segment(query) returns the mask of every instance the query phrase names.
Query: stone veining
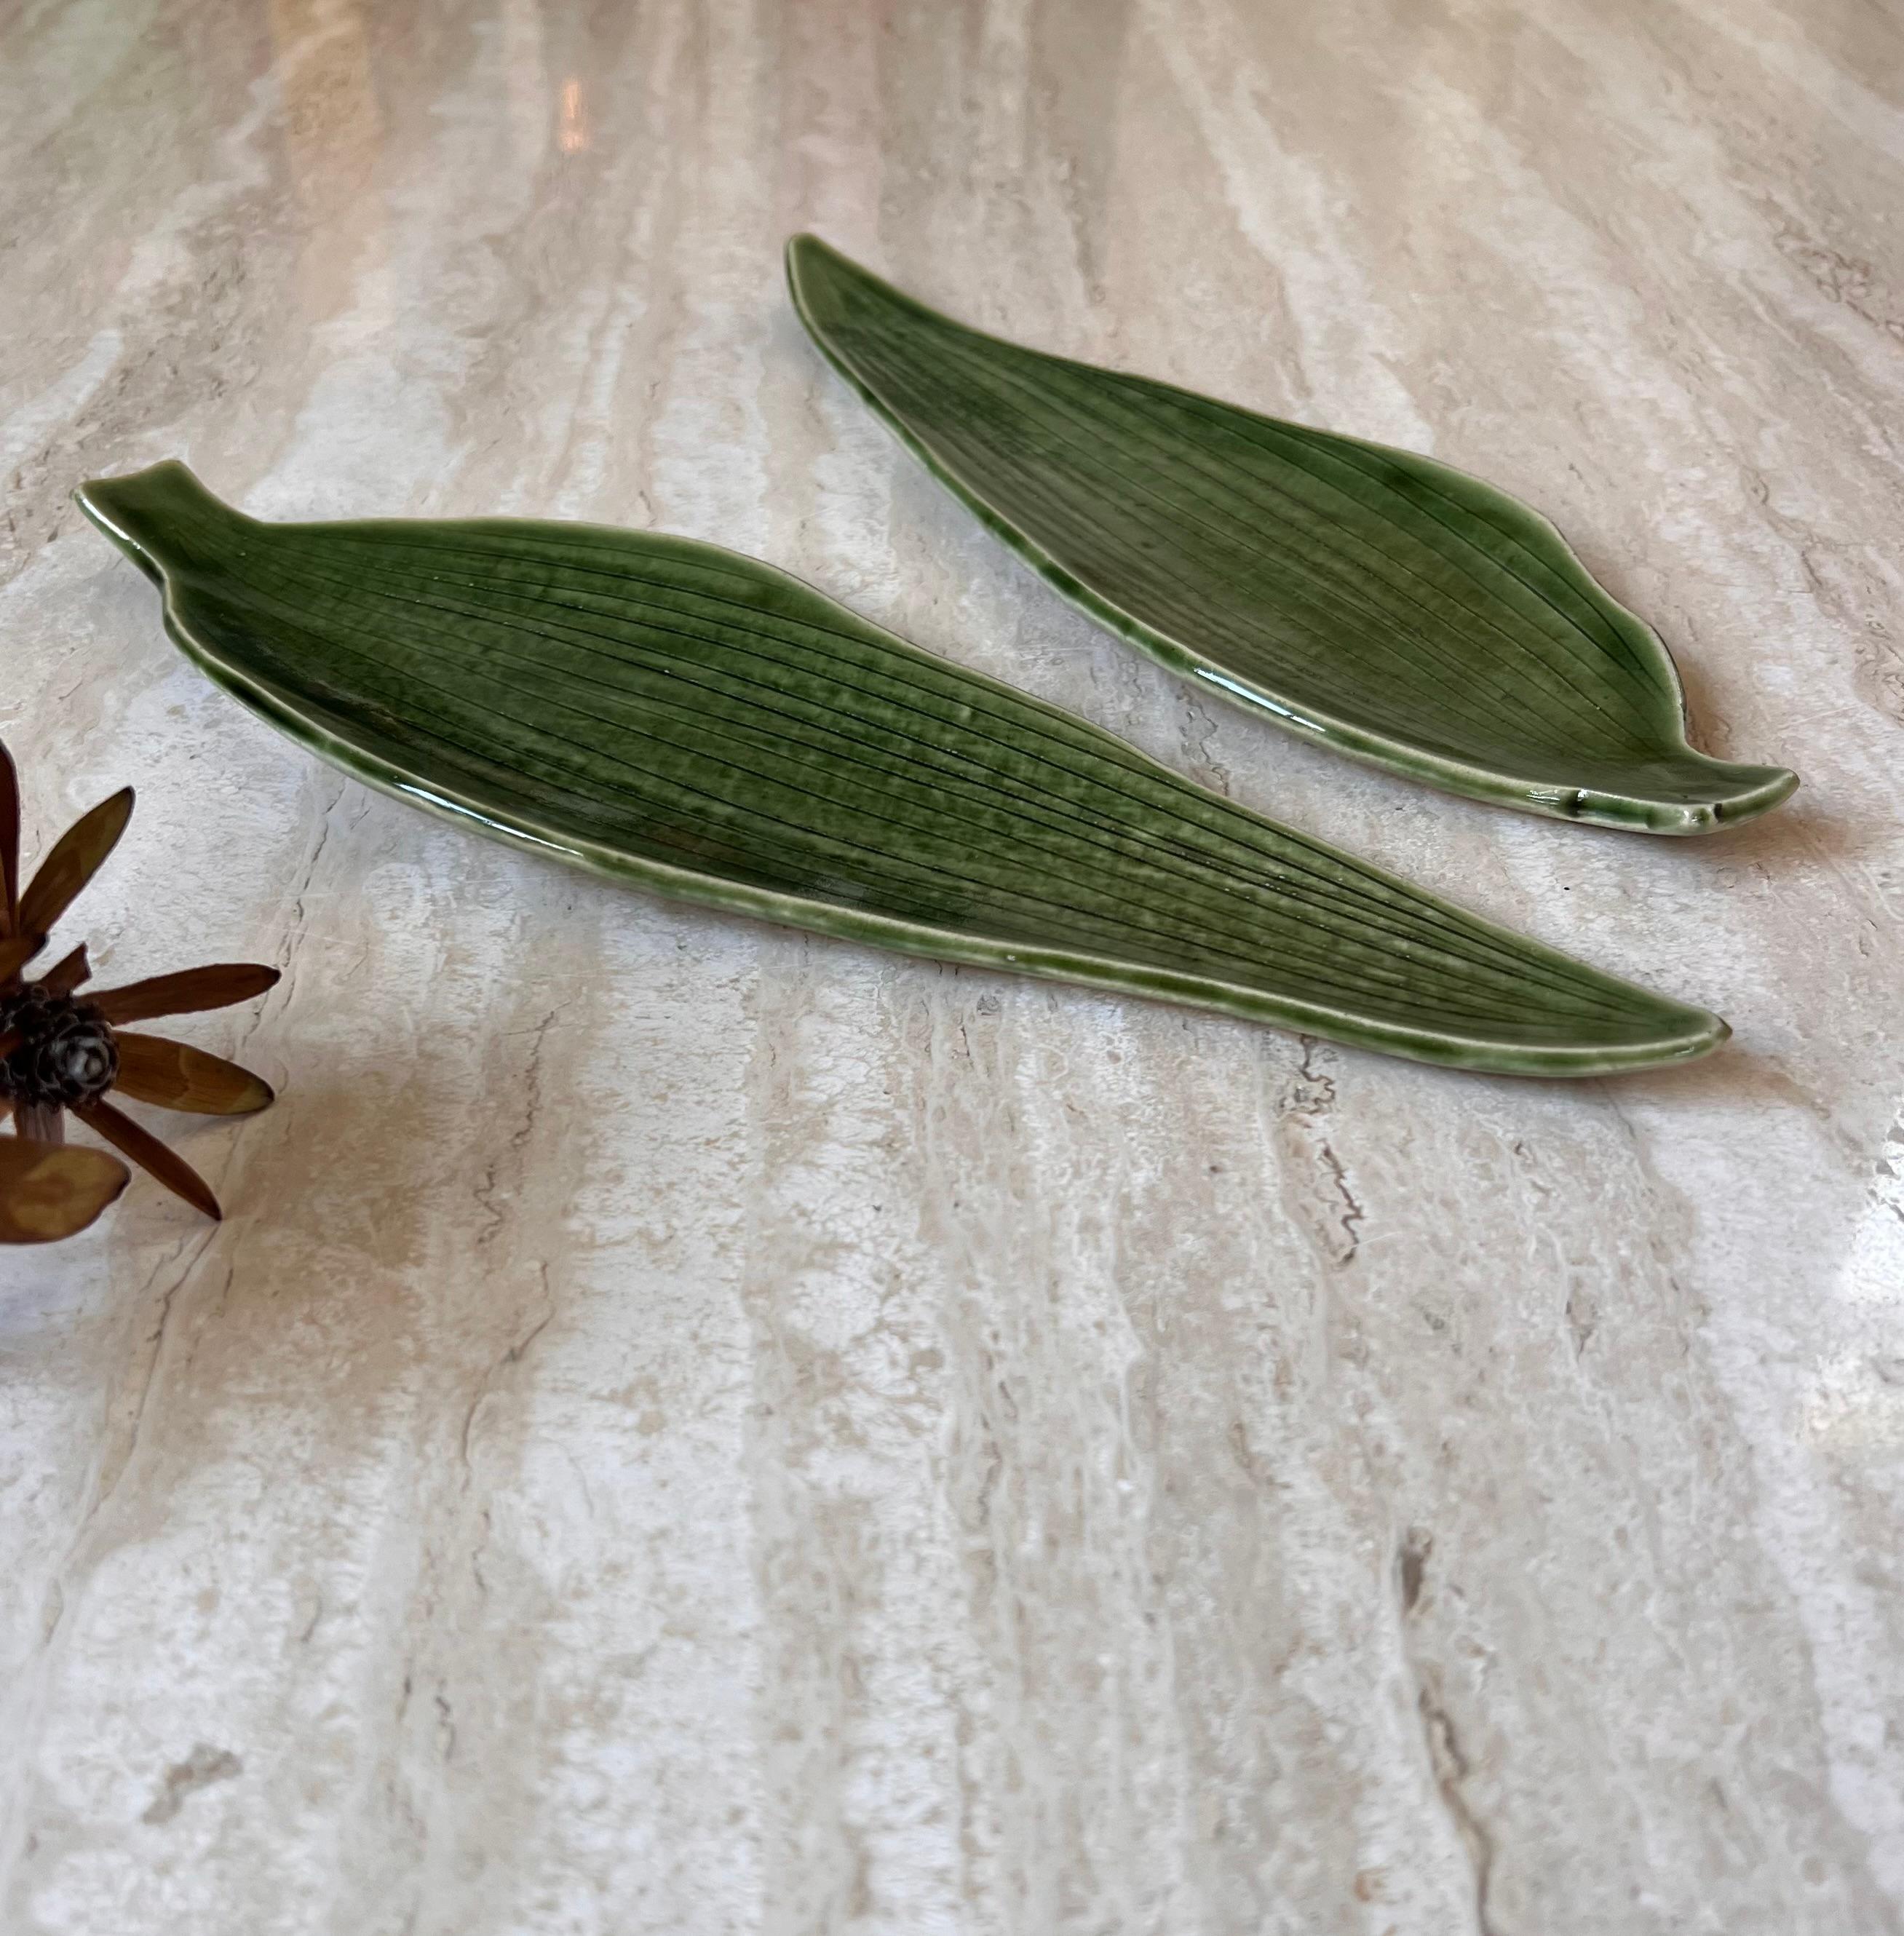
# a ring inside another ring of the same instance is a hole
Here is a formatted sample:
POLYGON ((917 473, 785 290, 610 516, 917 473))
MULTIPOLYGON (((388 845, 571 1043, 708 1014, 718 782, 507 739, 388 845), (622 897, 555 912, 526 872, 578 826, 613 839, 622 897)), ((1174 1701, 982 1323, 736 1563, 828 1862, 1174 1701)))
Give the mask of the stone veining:
POLYGON ((1231 0, 1003 0, 879 11, 826 0, 583 8, 554 0, 280 0, 253 9, 49 3, 8 13, 0 59, 2 731, 65 788, 27 844, 128 776, 149 833, 95 903, 97 970, 135 975, 207 951, 284 966, 263 1039, 296 1079, 243 1154, 242 1211, 213 1240, 156 1202, 0 1283, 0 1928, 26 1936, 403 1930, 422 1936, 770 1936, 857 1914, 857 1931, 1339 1936, 1901 1936, 1904 1916, 1904 1539, 1901 1536, 1904 841, 1897 806, 1904 260, 1904 45, 1885 8, 1742 0, 1261 8, 1231 0), (556 515, 662 528, 764 555, 931 647, 1032 688, 1256 808, 1368 855, 1612 970, 1635 962, 1735 1024, 1724 1056, 1620 1090, 1476 1082, 1091 994, 894 959, 637 900, 436 827, 297 756, 176 663, 137 584, 64 507, 72 484, 175 450, 264 514, 556 515), (781 239, 810 226, 910 286, 970 289, 974 322, 1472 468, 1548 508, 1615 594, 1683 637, 1701 740, 1728 754, 1775 746, 1809 785, 1772 819, 1669 851, 1427 797, 1206 705, 1064 606, 821 385, 779 287, 781 239))

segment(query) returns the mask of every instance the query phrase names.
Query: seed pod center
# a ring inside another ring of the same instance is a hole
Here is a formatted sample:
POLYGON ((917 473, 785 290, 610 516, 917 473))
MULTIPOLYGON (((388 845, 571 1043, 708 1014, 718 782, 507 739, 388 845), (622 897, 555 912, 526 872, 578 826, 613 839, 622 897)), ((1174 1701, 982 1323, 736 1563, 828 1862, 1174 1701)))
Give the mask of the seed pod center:
POLYGON ((119 1057, 113 1030, 97 1009, 66 994, 55 993, 34 983, 0 1000, 0 1037, 17 1034, 21 1039, 0 1063, 0 1094, 21 1104, 68 1107, 95 1099, 111 1087, 118 1072, 119 1057))

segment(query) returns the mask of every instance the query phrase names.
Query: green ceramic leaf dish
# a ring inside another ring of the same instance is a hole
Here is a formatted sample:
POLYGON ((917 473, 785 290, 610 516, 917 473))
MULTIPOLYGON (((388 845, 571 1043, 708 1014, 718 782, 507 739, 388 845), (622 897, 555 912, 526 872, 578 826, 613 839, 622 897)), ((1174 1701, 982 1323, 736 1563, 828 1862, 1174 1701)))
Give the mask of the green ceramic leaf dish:
POLYGON ((957 324, 876 278, 813 236, 789 243, 787 271, 795 305, 822 352, 929 470, 1068 599, 1175 672, 1336 750, 1451 791, 1543 815, 1665 833, 1699 833, 1766 811, 1798 784, 1789 770, 1718 761, 1689 747, 1678 676, 1658 636, 1600 589, 1547 521, 1486 483, 1422 457, 1264 416, 1161 383, 1034 352, 957 324))
POLYGON ((1587 1075, 1688 1058, 1724 1039, 1717 1017, 1647 993, 1433 900, 1388 876, 1200 788, 1093 725, 910 645, 772 567, 715 547, 654 534, 524 521, 265 524, 223 505, 177 463, 82 487, 86 512, 161 585, 170 635, 211 677, 300 742, 373 784, 487 833, 658 892, 916 954, 1094 984, 1206 1007, 1432 1061, 1500 1072, 1587 1075))

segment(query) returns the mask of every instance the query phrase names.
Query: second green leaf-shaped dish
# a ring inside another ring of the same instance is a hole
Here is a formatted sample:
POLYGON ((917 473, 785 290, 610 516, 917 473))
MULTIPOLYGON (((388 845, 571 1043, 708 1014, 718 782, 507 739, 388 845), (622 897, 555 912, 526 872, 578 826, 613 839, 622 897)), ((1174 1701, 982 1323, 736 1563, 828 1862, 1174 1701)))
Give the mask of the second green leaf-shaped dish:
POLYGON ((1718 1017, 1639 988, 1435 900, 1389 875, 1204 790, 1085 721, 915 647, 769 566, 714 546, 650 533, 512 520, 265 524, 222 504, 180 464, 85 485, 83 508, 162 588, 168 632, 210 676, 292 737, 373 784, 480 830, 655 891, 913 953, 1103 986, 1224 1012, 1436 1063, 1533 1075, 1589 1075, 1685 1060, 1724 1039, 1718 1017))
POLYGON ((1657 634, 1598 586, 1550 523, 1500 490, 1428 458, 1264 416, 1160 383, 1043 354, 956 323, 881 280, 814 237, 789 244, 787 271, 795 306, 821 350, 930 470, 1062 593, 1116 633, 1200 685, 1339 751, 1459 793, 1551 816, 1669 834, 1703 832, 1772 808, 1798 784, 1787 770, 1721 761, 1691 749, 1678 675, 1657 634))

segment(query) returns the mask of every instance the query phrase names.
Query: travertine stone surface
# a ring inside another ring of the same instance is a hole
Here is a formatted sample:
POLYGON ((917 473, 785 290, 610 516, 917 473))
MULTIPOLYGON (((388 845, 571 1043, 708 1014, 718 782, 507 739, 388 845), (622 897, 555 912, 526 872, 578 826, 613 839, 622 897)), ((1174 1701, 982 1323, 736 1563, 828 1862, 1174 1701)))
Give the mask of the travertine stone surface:
POLYGON ((0 15, 0 725, 26 767, 34 841, 125 778, 141 791, 132 834, 83 909, 101 967, 117 978, 218 956, 276 960, 286 978, 261 1009, 180 1027, 283 1083, 280 1105, 248 1126, 170 1124, 232 1208, 215 1231, 143 1181, 85 1239, 0 1261, 0 1921, 10 1936, 661 1936, 661 1932, 1287 1932, 1288 1936, 1882 1936, 1904 1925, 1904 15, 1874 0, 1345 0, 1323 8, 1241 0, 658 0, 639 6, 518 0, 25 0, 0 15), (1736 1041, 1697 1068, 1575 1087, 1458 1077, 1157 1007, 915 963, 652 903, 466 836, 338 778, 210 688, 162 639, 152 590, 69 507, 75 481, 171 455, 265 514, 531 512, 651 524, 758 552, 922 642, 1081 710, 1209 782, 1588 957, 1726 1013, 1736 1041), (804 225, 980 325, 1444 457, 1533 499, 1679 652, 1702 744, 1799 769, 1806 790, 1766 821, 1679 845, 1532 821, 1361 771, 1197 697, 1063 606, 929 483, 822 367, 782 298, 779 244, 804 225))

